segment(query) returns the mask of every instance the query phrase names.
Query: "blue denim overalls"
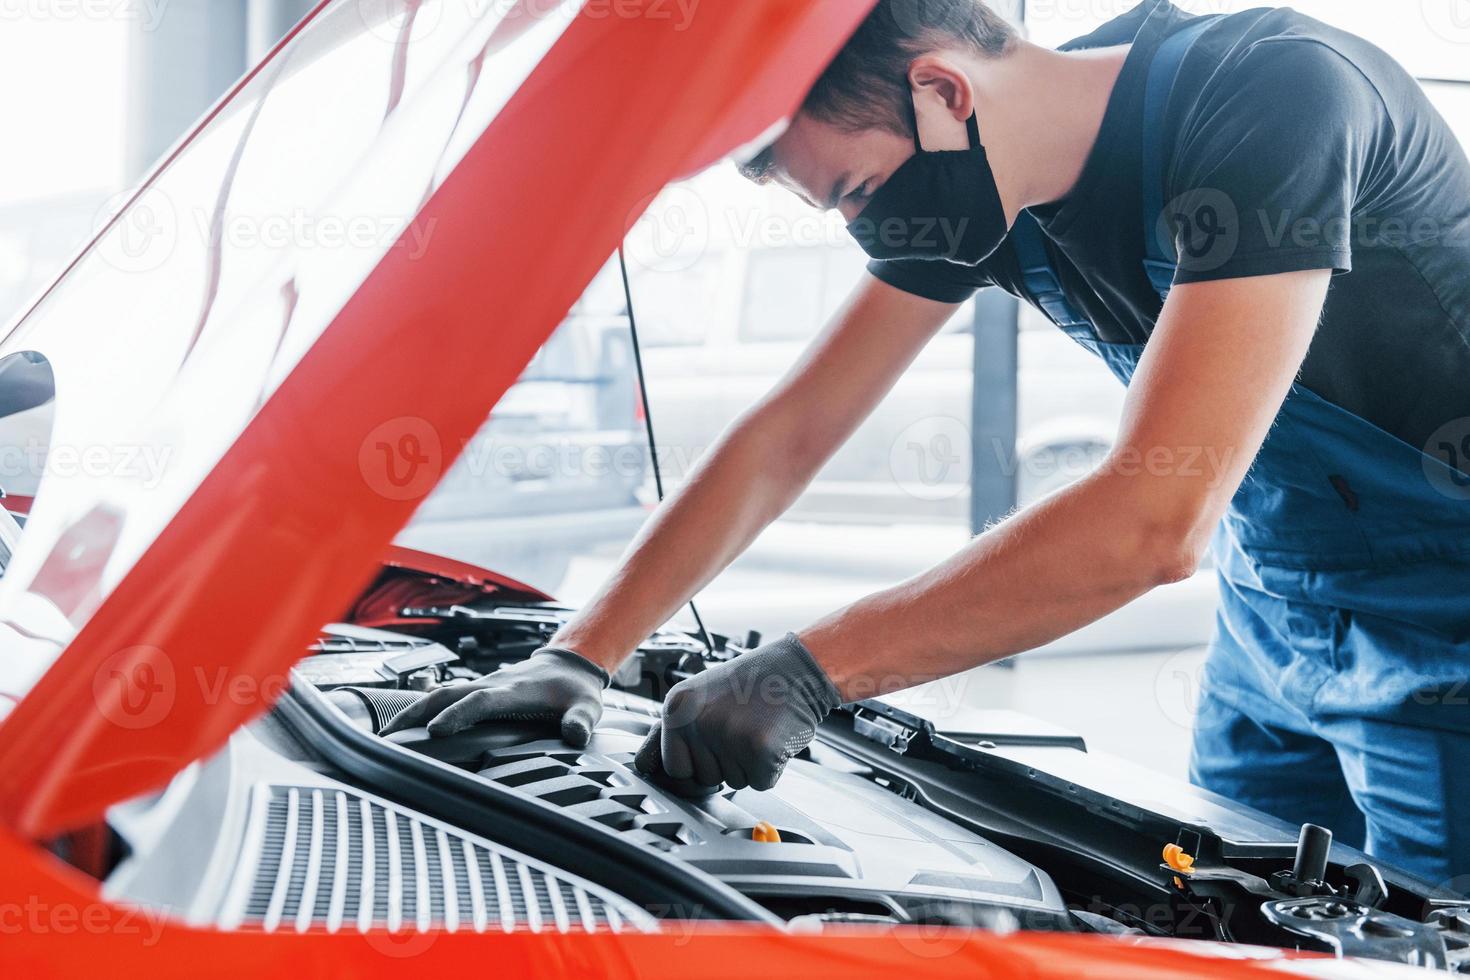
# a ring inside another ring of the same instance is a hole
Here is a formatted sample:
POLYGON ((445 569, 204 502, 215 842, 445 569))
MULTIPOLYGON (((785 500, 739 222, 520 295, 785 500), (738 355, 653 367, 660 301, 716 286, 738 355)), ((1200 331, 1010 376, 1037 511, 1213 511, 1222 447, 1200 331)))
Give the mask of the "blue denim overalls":
MULTIPOLYGON (((1446 461, 1470 449, 1470 418, 1446 430, 1445 459, 1434 458, 1296 384, 1212 540, 1220 587, 1220 604, 1196 721, 1190 778, 1199 785, 1293 822, 1314 822, 1333 829, 1338 839, 1439 884, 1470 873, 1470 479, 1446 461)), ((1063 295, 1036 220, 1024 212, 1011 233, 1030 301, 1127 384, 1136 368, 1144 345, 1103 343, 1063 295)), ((1189 47, 1213 18, 1199 18, 1164 42, 1151 67, 1145 101, 1145 228, 1152 230, 1162 209, 1164 155, 1156 123, 1189 47)), ((1172 284, 1174 261, 1150 232, 1146 270, 1162 296, 1172 284)))

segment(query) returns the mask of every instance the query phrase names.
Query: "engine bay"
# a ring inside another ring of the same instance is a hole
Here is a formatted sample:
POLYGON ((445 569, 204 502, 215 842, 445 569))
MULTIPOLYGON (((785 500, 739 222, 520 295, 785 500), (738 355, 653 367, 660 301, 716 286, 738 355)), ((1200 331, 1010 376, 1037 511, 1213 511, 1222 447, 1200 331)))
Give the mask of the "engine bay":
MULTIPOLYGON (((422 729, 394 733, 386 741, 591 822, 715 877, 792 925, 815 928, 826 922, 921 923, 1164 936, 1324 950, 1457 969, 1470 963, 1470 906, 1389 868, 1381 872, 1367 857, 1187 786, 1176 790, 1173 804, 1140 797, 1133 779, 1095 780, 1117 763, 1089 754, 1080 737, 1007 721, 994 729, 947 733, 876 701, 840 708, 772 791, 726 790, 689 797, 689 788, 659 785, 632 769, 632 759, 674 682, 759 644, 760 637, 720 638, 712 651, 699 635, 665 631, 649 639, 613 681, 602 721, 586 750, 570 749, 548 725, 498 723, 435 739, 422 729)), ((319 689, 366 730, 380 731, 402 707, 436 685, 479 677, 544 645, 571 612, 547 603, 481 603, 403 608, 404 618, 425 624, 409 630, 438 654, 400 663, 435 660, 434 666, 370 686, 329 683, 321 657, 302 665, 319 689)))
MULTIPOLYGON (((544 725, 494 724, 436 740, 422 728, 394 733, 388 740, 609 828, 645 846, 663 851, 731 885, 788 921, 934 922, 1067 928, 1071 919, 1054 884, 1041 869, 877 785, 840 758, 795 760, 777 787, 770 791, 724 789, 707 795, 684 796, 639 774, 631 762, 657 715, 656 702, 614 691, 589 746, 575 750, 548 733, 544 725)), ((338 689, 331 699, 364 698, 361 689, 338 689)))
POLYGON ((579 750, 559 740, 554 724, 522 721, 481 725, 440 739, 421 728, 380 735, 398 713, 441 686, 469 681, 531 654, 557 630, 571 612, 531 596, 463 601, 448 605, 395 603, 391 629, 378 622, 328 626, 294 673, 291 690, 270 715, 239 731, 221 756, 196 764, 160 796, 115 808, 112 825, 129 852, 106 884, 114 894, 147 904, 168 904, 196 921, 267 928, 490 928, 658 929, 661 920, 755 920, 802 932, 849 924, 1040 930, 1227 942, 1373 958, 1470 973, 1470 902, 1299 828, 1088 751, 1081 738, 1017 718, 980 718, 946 729, 880 701, 836 710, 772 791, 664 785, 631 765, 673 683, 760 643, 719 637, 713 651, 696 635, 665 631, 650 638, 616 677, 590 744, 579 750))

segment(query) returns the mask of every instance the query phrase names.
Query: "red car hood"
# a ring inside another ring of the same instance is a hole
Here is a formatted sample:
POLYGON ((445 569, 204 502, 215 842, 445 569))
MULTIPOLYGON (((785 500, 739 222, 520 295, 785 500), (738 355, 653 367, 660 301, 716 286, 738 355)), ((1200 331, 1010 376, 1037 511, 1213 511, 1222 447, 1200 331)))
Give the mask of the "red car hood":
POLYGON ((793 111, 805 89, 869 9, 872 1, 716 0, 681 7, 666 0, 594 0, 561 23, 529 70, 514 60, 557 12, 544 0, 491 25, 499 5, 327 2, 204 122, 42 300, 5 337, 0 356, 35 349, 50 358, 58 386, 52 448, 106 463, 49 472, 0 592, 0 688, 14 705, 0 727, 0 821, 22 836, 43 837, 97 818, 109 804, 157 787, 262 710, 321 625, 345 610, 375 573, 392 538, 662 186, 756 139, 793 111), (390 198, 413 223, 325 258, 297 235, 264 260, 231 238, 239 215, 272 217, 275 189, 312 179, 319 157, 346 162, 321 178, 316 198, 354 216, 390 198), (307 112, 321 112, 323 139, 270 140, 307 112), (317 60, 345 50, 346 84, 322 77, 317 60), (481 85, 509 79, 509 99, 481 98, 481 85), (124 464, 160 450, 169 458, 158 470, 124 464), (352 130, 356 145, 333 129, 366 114, 373 125, 352 130), (302 104, 300 90, 335 92, 328 105, 302 104), (387 22, 361 13, 379 6, 395 16, 387 22))

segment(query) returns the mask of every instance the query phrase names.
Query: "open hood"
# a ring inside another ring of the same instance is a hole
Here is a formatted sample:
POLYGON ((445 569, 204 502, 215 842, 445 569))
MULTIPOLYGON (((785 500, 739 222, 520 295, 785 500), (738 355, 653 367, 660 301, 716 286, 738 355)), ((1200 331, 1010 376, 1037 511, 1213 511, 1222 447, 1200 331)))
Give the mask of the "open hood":
POLYGON ((768 132, 794 110, 805 90, 871 6, 870 2, 586 0, 506 6, 413 0, 329 0, 213 111, 0 344, 0 357, 36 350, 55 370, 56 403, 51 445, 82 460, 62 477, 50 470, 0 589, 0 688, 14 704, 0 726, 0 821, 25 836, 46 836, 95 818, 109 805, 161 785, 185 763, 216 750, 243 721, 262 712, 323 623, 341 614, 374 575, 391 540, 660 188, 768 132))

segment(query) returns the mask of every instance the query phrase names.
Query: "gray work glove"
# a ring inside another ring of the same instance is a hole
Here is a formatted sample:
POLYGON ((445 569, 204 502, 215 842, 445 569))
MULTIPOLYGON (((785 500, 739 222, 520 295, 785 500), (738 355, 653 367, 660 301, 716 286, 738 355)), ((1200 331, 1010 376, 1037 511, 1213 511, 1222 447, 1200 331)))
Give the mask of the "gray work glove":
POLYGON ((713 787, 725 782, 732 788, 770 789, 780 777, 789 759, 810 744, 821 721, 842 701, 840 694, 795 633, 676 684, 664 704, 662 721, 655 725, 634 761, 640 772, 713 787))
POLYGON ((585 747, 602 713, 602 693, 610 684, 609 675, 601 668, 572 651, 555 648, 542 648, 524 661, 508 665, 471 683, 440 688, 394 717, 381 734, 386 734, 426 725, 431 736, 446 737, 487 721, 559 721, 562 739, 576 747, 585 747))

